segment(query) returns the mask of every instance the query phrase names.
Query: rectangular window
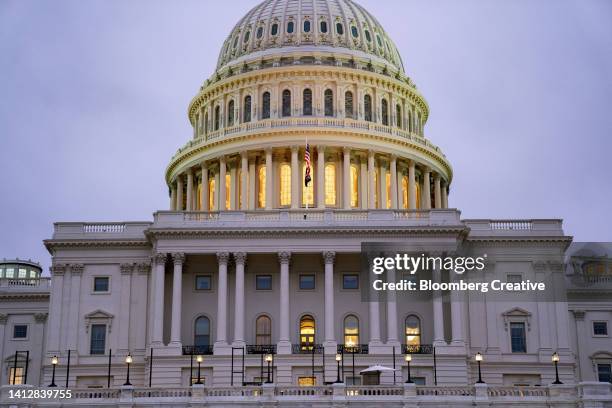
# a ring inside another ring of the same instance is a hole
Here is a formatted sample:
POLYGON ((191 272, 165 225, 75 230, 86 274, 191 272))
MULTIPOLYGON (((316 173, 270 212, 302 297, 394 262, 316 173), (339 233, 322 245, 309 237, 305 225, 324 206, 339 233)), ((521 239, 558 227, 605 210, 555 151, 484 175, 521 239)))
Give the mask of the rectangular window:
POLYGON ((95 277, 94 280, 94 292, 109 292, 109 277, 95 277))
POLYGON ((14 278, 14 269, 12 268, 7 268, 6 271, 6 278, 14 278))
POLYGON ((314 290, 315 288, 315 275, 300 275, 299 280, 299 288, 302 290, 314 290))
POLYGON ((603 321, 599 321, 597 322, 593 322, 593 332, 594 336, 608 336, 608 327, 607 322, 603 321))
POLYGON ((508 274, 507 277, 506 281, 509 283, 521 283, 522 281, 522 275, 520 274, 508 274))
POLYGON ((27 332, 28 326, 26 325, 14 325, 13 336, 14 339, 23 339, 27 338, 27 332))
POLYGON ((256 278, 256 290, 272 290, 272 276, 270 275, 257 275, 256 278))
POLYGON ((359 275, 355 274, 346 274, 344 275, 343 276, 343 289, 349 289, 347 290, 355 289, 359 289, 359 275))
POLYGON ((612 365, 610 364, 597 364, 598 378, 599 382, 611 382, 612 378, 612 365))
POLYGON ((316 378, 314 377, 299 377, 298 380, 298 385, 301 387, 316 386, 316 378))
POLYGON ((511 340, 511 348, 513 353, 526 353, 526 341, 525 322, 515 322, 510 324, 511 340))
POLYGON ((208 291, 211 290, 212 286, 212 279, 210 275, 199 275, 194 279, 196 279, 195 284, 195 289, 198 290, 208 291))
POLYGON ((21 278, 26 278, 27 276, 27 270, 24 268, 20 268, 18 273, 18 277, 21 278))
POLYGON ((9 384, 12 385, 18 385, 23 384, 24 368, 22 367, 15 367, 11 366, 9 369, 9 384))
MULTIPOLYGON (((345 384, 348 386, 354 386, 361 385, 361 377, 355 376, 356 377, 350 376, 346 376, 345 379, 345 384)), ((353 395, 357 395, 359 394, 355 394, 353 395)))
POLYGON ((101 355, 105 354, 106 327, 106 325, 102 324, 93 324, 90 329, 91 329, 91 333, 90 354, 93 355, 101 355))

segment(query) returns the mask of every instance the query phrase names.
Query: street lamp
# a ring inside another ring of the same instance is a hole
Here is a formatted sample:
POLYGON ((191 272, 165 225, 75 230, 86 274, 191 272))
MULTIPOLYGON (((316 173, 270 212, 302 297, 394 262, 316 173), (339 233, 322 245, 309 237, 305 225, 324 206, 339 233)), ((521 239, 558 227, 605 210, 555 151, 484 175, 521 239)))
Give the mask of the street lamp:
POLYGON ((55 354, 51 359, 52 369, 52 380, 50 385, 48 386, 51 387, 56 387, 55 380, 56 365, 59 363, 58 358, 55 354))
POLYGON ((554 382, 552 383, 557 385, 559 384, 563 384, 560 380, 559 378, 558 363, 560 360, 560 358, 557 352, 554 352, 552 356, 552 360, 554 364, 555 370, 555 374, 556 378, 554 382))
POLYGON ((342 359, 342 355, 338 353, 337 353, 335 357, 337 364, 337 378, 336 383, 342 383, 340 376, 340 366, 342 359))
POLYGON ((483 357, 481 353, 479 352, 477 352, 475 356, 475 360, 477 361, 478 365, 478 379, 477 383, 484 383, 483 379, 482 381, 481 368, 481 362, 483 359, 483 357))
POLYGON ((413 383, 413 381, 411 379, 410 362, 412 361, 412 357, 411 354, 406 354, 405 356, 405 360, 407 364, 407 371, 408 377, 405 383, 413 383))
POLYGON ((129 378, 130 372, 130 366, 133 361, 132 355, 128 354, 125 359, 125 363, 127 364, 127 370, 126 381, 124 384, 124 386, 130 386, 132 385, 129 378))
POLYGON ((203 357, 202 355, 198 355, 196 358, 196 359, 198 366, 197 376, 197 380, 195 384, 202 384, 201 377, 201 364, 203 361, 203 357))
POLYGON ((265 359, 267 363, 267 379, 266 383, 270 384, 271 382, 272 384, 271 377, 271 366, 272 358, 273 360, 272 354, 267 354, 265 358, 265 359))

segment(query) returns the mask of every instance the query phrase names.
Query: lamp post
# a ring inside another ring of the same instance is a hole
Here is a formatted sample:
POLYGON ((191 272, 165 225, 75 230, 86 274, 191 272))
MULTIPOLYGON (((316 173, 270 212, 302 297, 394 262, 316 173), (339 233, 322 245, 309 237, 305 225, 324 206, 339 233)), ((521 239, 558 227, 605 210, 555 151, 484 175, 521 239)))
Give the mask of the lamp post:
POLYGON ((203 357, 202 355, 198 355, 196 358, 196 361, 198 365, 197 378, 197 380, 195 384, 202 384, 201 377, 201 364, 203 361, 203 357))
POLYGON ((129 374, 130 376, 130 366, 133 361, 132 355, 128 354, 125 359, 125 363, 127 364, 127 370, 126 381, 124 384, 124 386, 130 386, 132 385, 130 381, 129 374))
POLYGON ((56 366, 58 363, 58 357, 55 355, 54 355, 51 360, 52 368, 52 380, 50 385, 48 386, 51 387, 56 387, 55 380, 56 366))
POLYGON ((271 382, 272 384, 271 377, 271 370, 272 354, 267 354, 265 358, 265 359, 267 363, 267 379, 266 383, 270 384, 271 382))
POLYGON ((413 383, 413 381, 411 379, 410 362, 412 361, 412 357, 411 354, 406 354, 405 356, 405 360, 407 364, 407 371, 408 377, 405 383, 413 383))
POLYGON ((342 383, 340 375, 340 364, 342 360, 342 355, 338 353, 337 353, 335 357, 337 364, 337 378, 336 383, 342 383))
POLYGON ((559 378, 558 363, 560 359, 560 358, 557 352, 554 352, 552 356, 552 360, 554 364, 555 370, 555 376, 556 378, 553 384, 557 385, 559 384, 563 384, 560 380, 559 378))
POLYGON ((475 356, 475 360, 477 361, 478 365, 478 379, 477 383, 484 383, 483 379, 482 381, 481 368, 481 362, 483 359, 483 357, 481 353, 479 352, 477 352, 475 356))

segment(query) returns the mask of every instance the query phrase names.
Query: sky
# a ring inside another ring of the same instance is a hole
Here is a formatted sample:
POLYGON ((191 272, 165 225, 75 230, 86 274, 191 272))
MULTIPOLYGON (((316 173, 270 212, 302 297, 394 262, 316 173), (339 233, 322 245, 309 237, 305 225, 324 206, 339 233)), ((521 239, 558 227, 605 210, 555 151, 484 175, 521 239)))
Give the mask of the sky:
MULTIPOLYGON (((149 221, 155 211, 169 206, 163 171, 174 152, 191 138, 192 131, 187 119, 187 105, 205 79, 214 73, 218 51, 235 23, 258 2, 251 0, 211 1, 107 0, 0 0, 0 258, 31 258, 48 267, 51 259, 42 242, 52 236, 54 221, 149 221)), ((384 27, 399 48, 407 72, 430 104, 430 117, 425 129, 426 136, 443 150, 455 170, 448 204, 461 210, 463 218, 563 218, 565 232, 579 241, 612 241, 612 168, 612 1, 603 0, 359 0, 384 27)))

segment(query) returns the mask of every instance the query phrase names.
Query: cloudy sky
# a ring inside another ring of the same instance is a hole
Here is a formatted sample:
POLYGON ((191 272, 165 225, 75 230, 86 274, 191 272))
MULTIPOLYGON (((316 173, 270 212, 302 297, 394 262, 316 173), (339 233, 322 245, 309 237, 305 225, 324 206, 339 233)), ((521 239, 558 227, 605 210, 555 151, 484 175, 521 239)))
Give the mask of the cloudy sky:
MULTIPOLYGON (((55 221, 102 221, 151 220, 153 211, 169 207, 163 172, 172 153, 192 136, 185 108, 203 81, 213 73, 219 48, 236 21, 257 2, 253 0, 199 1, 110 0, 68 1, 0 0, 0 180, 3 194, 0 203, 0 258, 33 258, 48 267, 51 260, 41 241, 51 236, 55 221)), ((378 18, 399 47, 408 73, 428 100, 431 112, 425 135, 442 148, 455 170, 449 205, 461 209, 463 218, 563 218, 566 233, 578 240, 612 241, 612 167, 612 2, 605 0, 393 0, 360 0, 378 18)))

